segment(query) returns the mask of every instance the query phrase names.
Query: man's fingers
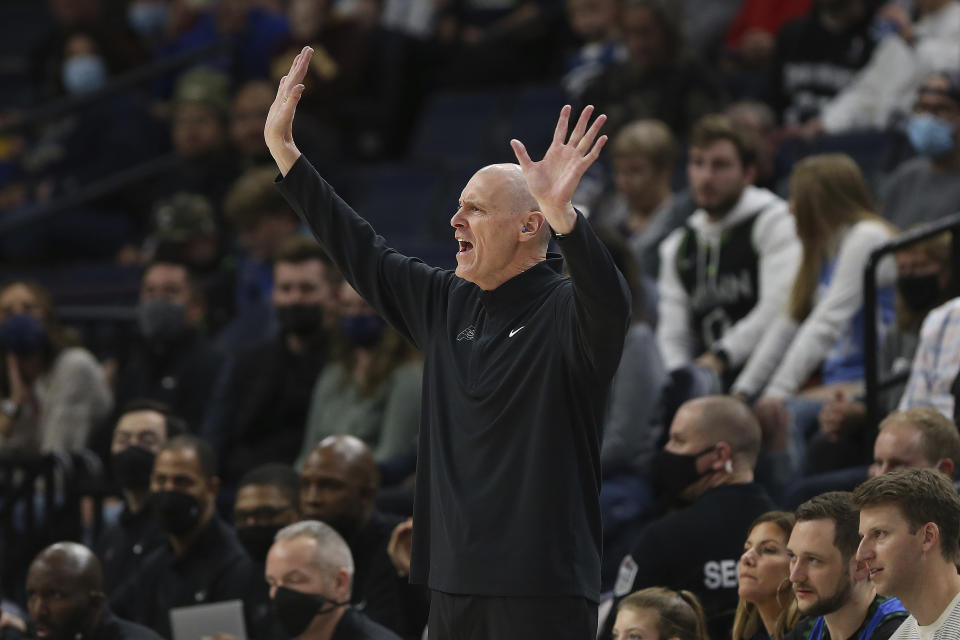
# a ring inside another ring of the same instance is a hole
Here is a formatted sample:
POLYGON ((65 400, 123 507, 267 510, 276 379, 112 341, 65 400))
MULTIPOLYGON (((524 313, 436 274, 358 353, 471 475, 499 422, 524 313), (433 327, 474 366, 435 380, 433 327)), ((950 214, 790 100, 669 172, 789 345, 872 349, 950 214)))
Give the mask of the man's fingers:
POLYGON ((590 153, 585 156, 585 160, 588 162, 588 166, 594 162, 595 162, 608 139, 608 135, 602 135, 597 141, 594 145, 590 153))
POLYGON ((607 118, 605 114, 602 114, 597 117, 578 145, 578 149, 589 149, 593 143, 600 130, 607 118))
POLYGON ((513 139, 509 142, 512 148, 520 165, 522 170, 526 170, 529 166, 533 164, 523 144, 519 140, 513 139))
POLYGON ((587 128, 587 124, 593 112, 594 108, 592 105, 587 105, 582 111, 568 142, 568 144, 576 146, 582 139, 587 128))
POLYGON ((568 130, 569 122, 569 118, 572 108, 570 105, 565 105, 562 109, 556 127, 553 140, 561 144, 565 141, 568 130))

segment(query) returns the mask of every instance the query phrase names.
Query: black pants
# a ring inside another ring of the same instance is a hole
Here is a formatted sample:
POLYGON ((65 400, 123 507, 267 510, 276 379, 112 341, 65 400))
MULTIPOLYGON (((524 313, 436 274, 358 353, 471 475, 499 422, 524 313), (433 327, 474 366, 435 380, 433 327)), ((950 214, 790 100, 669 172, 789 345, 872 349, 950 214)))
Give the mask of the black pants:
POLYGON ((538 639, 561 640, 593 640, 597 633, 597 604, 581 597, 496 597, 461 595, 454 595, 432 590, 428 629, 428 640, 533 640, 538 639))

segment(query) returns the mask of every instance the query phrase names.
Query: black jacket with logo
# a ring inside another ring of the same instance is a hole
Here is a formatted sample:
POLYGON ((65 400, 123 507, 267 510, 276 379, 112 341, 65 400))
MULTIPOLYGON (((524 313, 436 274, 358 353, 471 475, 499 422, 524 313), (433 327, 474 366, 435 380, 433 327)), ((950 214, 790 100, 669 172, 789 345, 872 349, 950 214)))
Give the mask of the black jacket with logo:
POLYGON ((324 182, 303 156, 277 185, 351 284, 391 324, 425 354, 411 581, 448 593, 497 596, 568 595, 599 599, 601 528, 599 506, 600 472, 599 455, 602 415, 610 381, 619 361, 630 314, 630 296, 607 251, 580 215, 572 232, 558 240, 572 277, 560 275, 561 258, 553 256, 488 292, 446 270, 437 269, 397 253, 324 182))

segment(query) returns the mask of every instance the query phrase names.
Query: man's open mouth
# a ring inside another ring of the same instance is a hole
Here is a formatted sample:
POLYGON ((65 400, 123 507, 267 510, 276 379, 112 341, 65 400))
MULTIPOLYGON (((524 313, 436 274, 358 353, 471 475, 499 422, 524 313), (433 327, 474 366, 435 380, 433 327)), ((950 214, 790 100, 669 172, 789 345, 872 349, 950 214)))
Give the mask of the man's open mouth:
POLYGON ((473 249, 472 243, 462 240, 458 240, 459 245, 458 248, 458 253, 464 253, 473 249))

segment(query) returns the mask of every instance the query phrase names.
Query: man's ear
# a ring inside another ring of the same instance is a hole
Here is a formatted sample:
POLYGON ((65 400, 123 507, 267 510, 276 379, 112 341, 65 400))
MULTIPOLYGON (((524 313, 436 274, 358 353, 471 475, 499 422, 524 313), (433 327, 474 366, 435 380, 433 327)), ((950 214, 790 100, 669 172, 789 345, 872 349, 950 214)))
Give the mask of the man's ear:
POLYGON ((717 459, 711 464, 711 470, 718 471, 723 470, 732 471, 728 467, 728 462, 732 463, 732 449, 728 443, 724 441, 721 441, 716 444, 717 459))
POLYGON ((949 458, 942 458, 937 462, 936 467, 939 471, 952 478, 956 469, 955 470, 955 465, 953 460, 949 458))
POLYGON ((207 490, 215 496, 219 493, 221 483, 220 478, 216 476, 211 476, 207 481, 207 490))
POLYGON ((921 545, 924 552, 930 552, 936 550, 940 543, 941 533, 937 524, 932 522, 929 522, 920 527, 919 532, 921 545))
POLYGON ((521 242, 531 241, 538 237, 542 231, 549 233, 545 216, 539 211, 530 211, 521 218, 520 235, 521 242))

